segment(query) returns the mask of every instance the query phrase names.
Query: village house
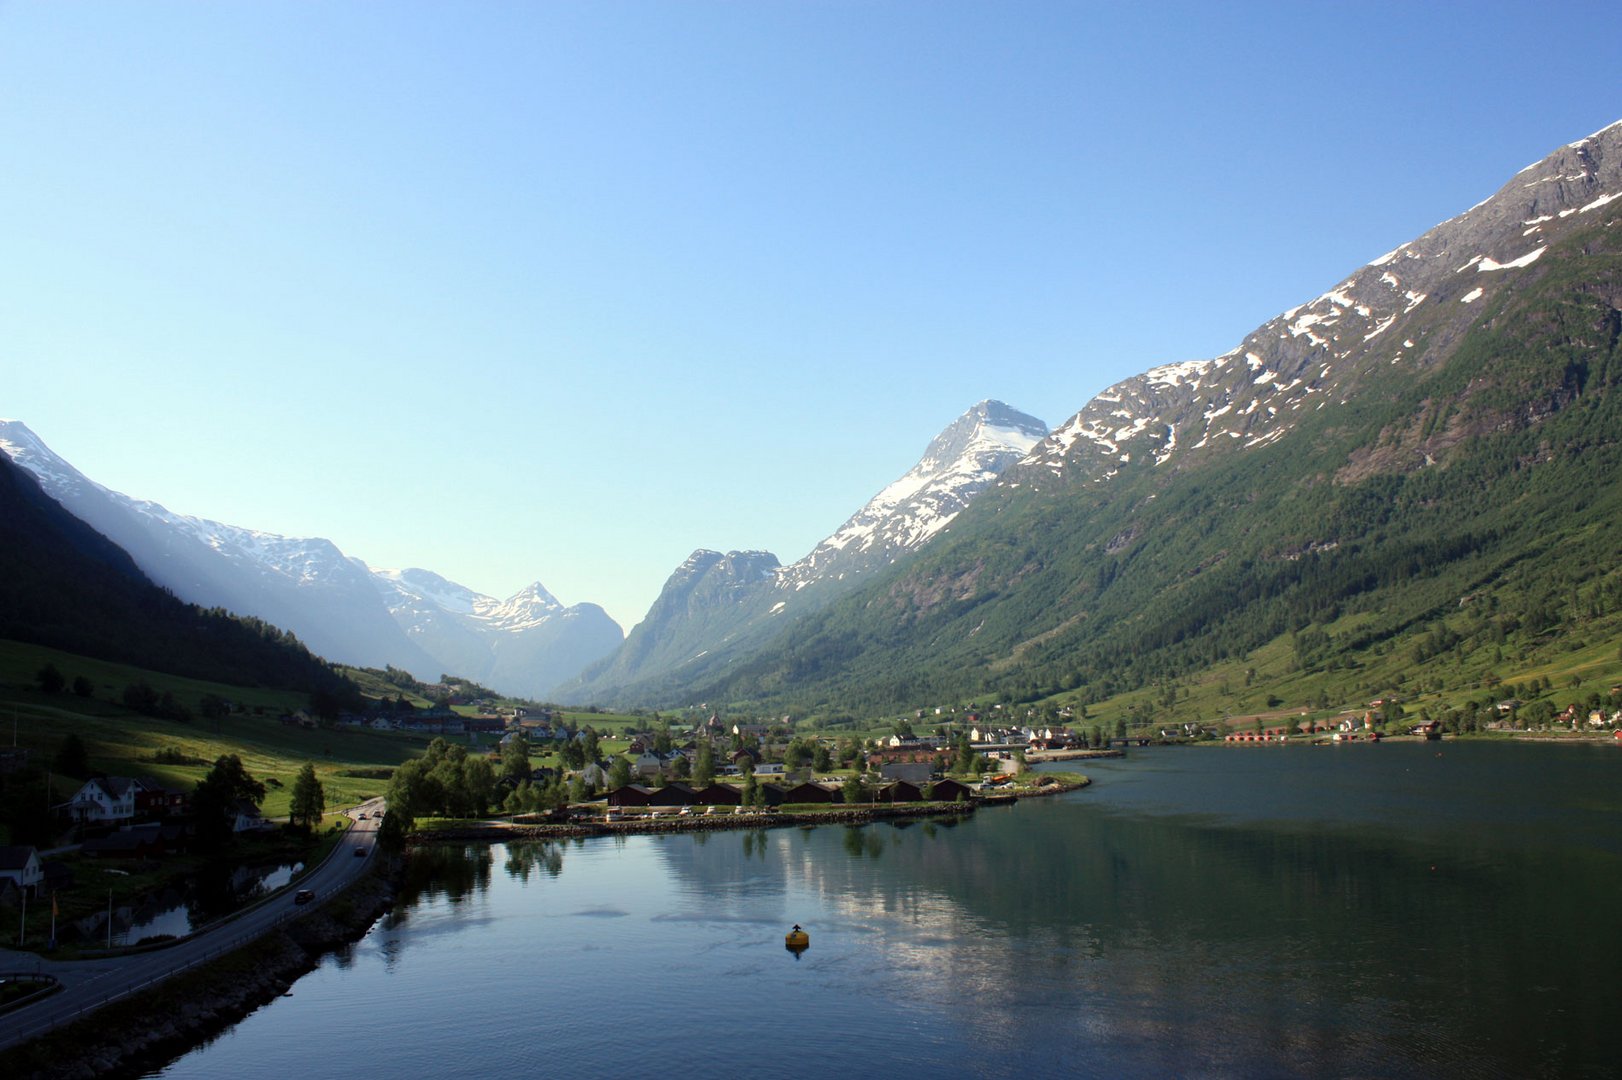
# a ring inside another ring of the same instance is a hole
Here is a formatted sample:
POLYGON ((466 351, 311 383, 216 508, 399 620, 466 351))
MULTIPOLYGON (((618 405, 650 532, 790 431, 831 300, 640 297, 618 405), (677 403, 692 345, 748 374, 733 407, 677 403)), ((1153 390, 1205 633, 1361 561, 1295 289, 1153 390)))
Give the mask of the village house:
POLYGON ((160 787, 143 785, 134 795, 135 817, 146 820, 183 816, 190 811, 190 800, 187 794, 160 787))
POLYGON ((507 721, 501 717, 496 715, 481 715, 463 719, 464 730, 469 734, 501 735, 507 731, 507 721))
POLYGON ((924 801, 922 790, 918 785, 905 780, 895 780, 895 781, 881 785, 874 795, 874 801, 884 803, 900 803, 924 801))
POLYGON ((8 845, 0 848, 0 880, 10 881, 22 895, 30 897, 37 895, 40 886, 44 879, 43 867, 36 848, 31 845, 8 845))
POLYGON ((931 801, 951 802, 956 801, 966 801, 971 798, 973 793, 968 786, 960 782, 949 778, 945 778, 934 782, 929 788, 927 797, 931 801))
POLYGON ((96 777, 88 781, 63 805, 73 819, 82 823, 107 823, 133 820, 136 813, 136 794, 146 787, 140 780, 124 777, 96 777))
POLYGON ((891 762, 880 765, 880 775, 886 781, 903 781, 918 785, 927 784, 933 774, 934 768, 931 762, 891 762))
POLYGON ((233 833, 241 833, 271 829, 275 827, 263 817, 258 806, 246 799, 237 799, 233 805, 233 833))
POLYGON ((740 789, 734 785, 713 783, 695 791, 696 805, 741 805, 742 793, 740 789))
POLYGON ((660 775, 663 771, 665 764, 664 758, 656 752, 651 750, 643 750, 632 759, 632 773, 644 777, 652 777, 660 775))
POLYGON ((841 795, 836 788, 826 785, 809 782, 805 782, 790 788, 785 792, 784 801, 790 803, 806 803, 825 804, 840 801, 841 795))

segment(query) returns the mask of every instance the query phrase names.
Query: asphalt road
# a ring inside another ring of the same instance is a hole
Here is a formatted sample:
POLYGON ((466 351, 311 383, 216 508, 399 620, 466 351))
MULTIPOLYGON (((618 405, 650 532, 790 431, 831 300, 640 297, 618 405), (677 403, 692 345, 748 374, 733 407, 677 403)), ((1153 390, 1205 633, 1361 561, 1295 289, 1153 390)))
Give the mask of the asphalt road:
POLYGON ((380 823, 383 800, 378 798, 347 812, 354 824, 330 856, 290 888, 169 946, 122 956, 70 961, 50 960, 31 953, 0 950, 0 976, 12 973, 35 973, 53 976, 63 988, 48 998, 0 1016, 0 1050, 21 1044, 134 992, 248 944, 278 926, 315 908, 356 881, 370 866, 375 856, 376 830, 380 823), (295 889, 313 889, 316 900, 300 906, 294 903, 295 889))

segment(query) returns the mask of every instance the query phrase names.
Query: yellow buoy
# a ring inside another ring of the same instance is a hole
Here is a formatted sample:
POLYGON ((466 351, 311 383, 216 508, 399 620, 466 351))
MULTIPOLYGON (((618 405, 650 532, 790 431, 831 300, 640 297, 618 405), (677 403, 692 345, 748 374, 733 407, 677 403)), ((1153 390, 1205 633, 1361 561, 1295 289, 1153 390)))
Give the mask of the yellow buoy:
POLYGON ((809 947, 809 935, 797 924, 785 935, 785 947, 796 952, 809 947))

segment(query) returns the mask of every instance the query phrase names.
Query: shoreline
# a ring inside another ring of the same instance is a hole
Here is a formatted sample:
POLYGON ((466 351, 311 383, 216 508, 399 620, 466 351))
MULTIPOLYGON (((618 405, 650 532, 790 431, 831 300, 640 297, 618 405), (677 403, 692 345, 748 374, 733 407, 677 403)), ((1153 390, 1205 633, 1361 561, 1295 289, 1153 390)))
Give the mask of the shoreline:
MULTIPOLYGON (((1021 799, 1061 794, 1088 786, 1091 780, 1083 777, 1079 783, 1056 782, 1028 792, 979 796, 962 802, 916 803, 899 805, 863 804, 834 810, 787 813, 769 811, 741 814, 665 814, 631 815, 612 821, 598 820, 539 824, 519 824, 496 820, 414 831, 407 838, 408 843, 430 843, 440 841, 482 841, 567 839, 590 837, 831 825, 860 825, 876 821, 971 815, 980 806, 1006 805, 1021 799)), ((1115 756, 1121 756, 1119 751, 1107 751, 1115 756)))
POLYGON ((141 1077, 210 1041, 264 1005, 289 992, 294 982, 320 965, 324 957, 360 939, 394 906, 398 865, 368 876, 309 914, 217 960, 165 980, 148 995, 112 1003, 0 1054, 0 1073, 23 1080, 92 1080, 96 1078, 141 1077))
MULTIPOLYGON (((313 912, 218 960, 163 981, 152 995, 113 1003, 0 1054, 0 1073, 23 1080, 103 1080, 146 1075, 218 1036, 263 1006, 288 993, 298 979, 317 968, 326 956, 356 942, 393 909, 402 863, 395 859, 313 912)), ((664 815, 623 821, 519 825, 494 821, 410 834, 409 844, 449 841, 491 842, 700 831, 866 824, 877 821, 971 816, 980 806, 1007 806, 1021 799, 1060 794, 1086 787, 1091 781, 1083 776, 1078 782, 1056 782, 1031 791, 988 796, 961 802, 891 806, 872 804, 821 812, 732 815, 664 815)))

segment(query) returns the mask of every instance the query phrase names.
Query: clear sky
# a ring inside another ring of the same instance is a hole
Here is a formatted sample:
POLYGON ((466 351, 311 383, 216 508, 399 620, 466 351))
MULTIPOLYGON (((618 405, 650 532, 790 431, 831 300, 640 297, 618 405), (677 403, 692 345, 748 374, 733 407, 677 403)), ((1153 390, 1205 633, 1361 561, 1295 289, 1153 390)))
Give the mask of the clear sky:
POLYGON ((538 579, 565 603, 598 602, 629 630, 693 548, 765 548, 794 561, 915 461, 934 434, 981 398, 998 398, 1058 425, 1109 384, 1163 362, 1216 356, 1275 313, 1317 295, 1369 260, 1488 196, 1523 166, 1622 117, 1622 6, 1614 3, 1016 3, 898 2, 129 3, 0 3, 0 415, 22 420, 93 480, 181 512, 294 536, 323 536, 376 567, 421 566, 500 598, 538 579))

